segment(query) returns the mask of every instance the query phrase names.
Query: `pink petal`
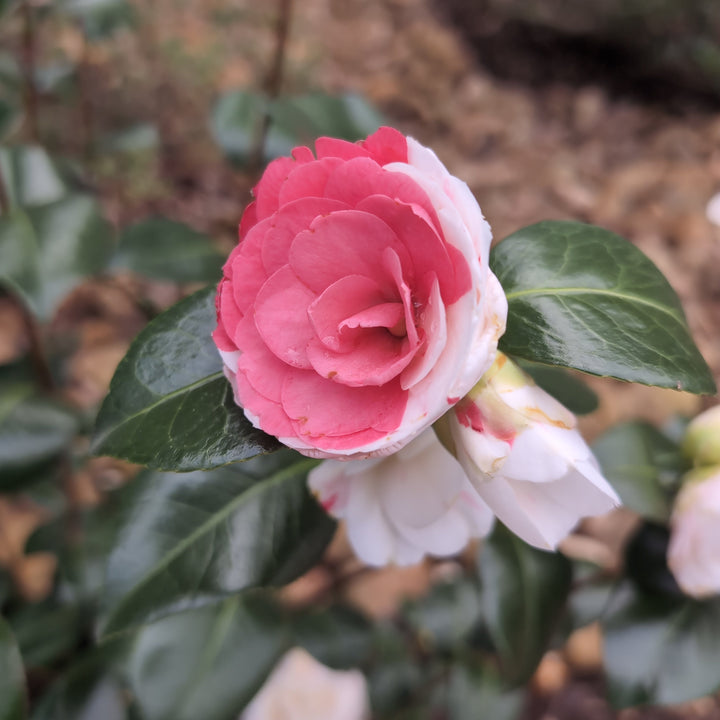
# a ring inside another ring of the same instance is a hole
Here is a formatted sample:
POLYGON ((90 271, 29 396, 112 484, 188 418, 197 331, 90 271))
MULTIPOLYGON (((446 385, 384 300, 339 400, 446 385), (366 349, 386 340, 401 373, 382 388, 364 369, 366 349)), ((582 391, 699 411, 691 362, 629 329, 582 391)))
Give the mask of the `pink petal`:
POLYGON ((296 161, 287 157, 282 157, 274 160, 269 164, 258 183, 253 189, 253 194, 256 199, 255 210, 258 221, 267 218, 278 209, 280 189, 290 173, 297 165, 296 161))
POLYGON ((242 352, 237 363, 238 372, 243 373, 254 389, 265 397, 277 403, 281 401, 281 387, 285 376, 290 372, 302 372, 289 366, 272 353, 259 335, 252 315, 248 314, 237 327, 235 339, 242 352))
POLYGON ((408 163, 408 154, 407 141, 404 135, 395 129, 390 127, 381 127, 364 141, 361 144, 370 154, 373 159, 381 165, 393 162, 408 163))
POLYGON ((313 372, 298 372, 287 376, 284 380, 281 395, 283 408, 289 417, 297 421, 298 436, 339 437, 372 429, 382 434, 396 430, 401 423, 407 400, 407 393, 401 389, 398 382, 391 382, 379 387, 375 386, 352 388, 322 378, 313 372))
POLYGON ((442 302, 438 280, 434 278, 428 300, 421 312, 417 325, 421 329, 424 342, 410 363, 401 376, 401 384, 404 389, 409 389, 425 378, 435 366, 447 343, 447 332, 445 308, 442 302))
POLYGON ((403 173, 389 171, 379 167, 374 161, 368 158, 356 158, 339 165, 329 176, 325 191, 326 197, 339 199, 354 207, 362 200, 372 195, 383 195, 395 200, 420 206, 427 214, 436 230, 441 227, 435 210, 427 194, 415 180, 403 173))
POLYGON ((299 281, 292 269, 286 265, 276 272, 264 283, 257 296, 255 303, 255 323, 261 337, 271 351, 280 359, 292 366, 300 368, 310 368, 306 350, 309 341, 314 338, 315 334, 308 317, 307 308, 315 299, 315 294, 299 281))
POLYGON ((314 197, 306 197, 283 205, 270 221, 262 241, 261 254, 263 265, 268 276, 287 264, 290 246, 296 235, 302 231, 309 228, 314 219, 320 216, 324 216, 339 210, 348 209, 347 205, 336 200, 314 197))
POLYGON ((241 407, 250 409, 251 414, 257 419, 257 425, 264 431, 277 437, 291 437, 295 435, 293 424, 287 416, 281 405, 270 400, 254 389, 242 373, 238 373, 234 380, 236 401, 241 407))
POLYGON ((315 161, 315 156, 310 148, 305 146, 298 146, 293 149, 291 154, 294 159, 299 163, 307 163, 315 161))
POLYGON ((411 346, 406 338, 395 338, 383 328, 368 328, 355 338, 356 347, 347 352, 335 352, 316 340, 309 344, 307 354, 312 365, 319 375, 350 387, 377 386, 384 385, 397 376, 411 361, 416 348, 411 346))
POLYGON ((467 262, 460 252, 456 250, 451 259, 448 249, 454 249, 446 243, 425 218, 425 213, 417 206, 408 205, 381 195, 373 195, 360 202, 356 209, 366 211, 381 217, 393 230, 409 251, 418 278, 429 272, 435 273, 439 281, 443 302, 450 304, 454 302, 471 288, 472 282, 467 262), (459 253, 461 258, 455 257, 459 253))
POLYGON ((339 139, 327 137, 321 137, 316 140, 315 145, 316 152, 319 159, 328 157, 339 158, 347 160, 359 157, 369 157, 369 152, 360 145, 339 139))
POLYGON ((315 220, 310 229, 297 235, 292 244, 289 255, 290 264, 300 280, 316 293, 321 293, 336 281, 348 275, 363 275, 376 280, 387 297, 393 297, 394 281, 382 267, 382 257, 386 248, 391 247, 405 260, 404 266, 411 264, 407 252, 391 229, 380 219, 370 214, 356 211, 339 211, 315 220))
POLYGON ((248 232, 258 221, 256 209, 256 202, 252 200, 246 207, 242 215, 239 227, 238 239, 240 243, 244 239, 248 232))
POLYGON ((218 321, 218 325, 213 334, 213 338, 221 351, 233 351, 237 349, 236 345, 231 338, 242 318, 242 314, 235 303, 232 292, 232 286, 227 280, 223 279, 220 283, 216 298, 216 302, 218 321))
POLYGON ((308 306, 308 315, 319 341, 332 350, 340 351, 342 347, 342 339, 341 324, 356 314, 384 303, 385 298, 379 285, 375 280, 361 275, 347 275, 331 285, 308 306))
POLYGON ((330 175, 343 161, 338 158, 324 158, 324 159, 305 164, 299 165, 290 172, 279 193, 279 207, 282 208, 285 204, 301 198, 315 197, 319 198, 325 196, 325 188, 330 175))
POLYGON ((413 298, 411 290, 405 281, 400 259, 395 251, 392 248, 388 247, 383 251, 382 264, 392 276, 395 283, 397 296, 402 301, 405 315, 405 333, 413 349, 418 345, 418 334, 415 322, 414 304, 413 301, 420 298, 413 298))

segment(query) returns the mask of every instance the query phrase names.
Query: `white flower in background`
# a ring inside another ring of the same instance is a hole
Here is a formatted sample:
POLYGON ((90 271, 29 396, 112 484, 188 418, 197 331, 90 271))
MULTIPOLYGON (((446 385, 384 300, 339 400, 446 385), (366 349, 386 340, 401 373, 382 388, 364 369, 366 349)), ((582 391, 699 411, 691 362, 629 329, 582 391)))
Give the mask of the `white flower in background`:
POLYGON ((473 489, 459 464, 439 442, 433 430, 429 429, 400 451, 388 457, 349 461, 327 460, 310 472, 309 485, 329 513, 346 521, 348 537, 358 557, 368 564, 378 566, 390 563, 405 565, 419 562, 425 555, 446 556, 456 554, 473 538, 482 537, 490 531, 494 519, 492 513, 473 489))
POLYGON ((317 661, 307 652, 299 648, 294 648, 288 652, 276 667, 263 686, 241 716, 241 720, 366 720, 369 716, 368 696, 365 678, 359 670, 343 671, 331 670, 317 661))
POLYGON ((706 215, 709 221, 716 226, 720 226, 720 192, 710 199, 706 207, 706 215))
POLYGON ((618 496, 602 475, 591 451, 577 430, 574 415, 538 386, 503 354, 499 353, 495 363, 476 386, 446 416, 444 442, 451 447, 478 494, 505 525, 529 544, 546 549, 554 549, 582 518, 604 514, 620 504, 618 496))
POLYGON ((720 466, 693 471, 689 473, 675 500, 671 521, 671 533, 668 551, 668 565, 678 584, 686 594, 699 598, 703 598, 720 593, 720 466))

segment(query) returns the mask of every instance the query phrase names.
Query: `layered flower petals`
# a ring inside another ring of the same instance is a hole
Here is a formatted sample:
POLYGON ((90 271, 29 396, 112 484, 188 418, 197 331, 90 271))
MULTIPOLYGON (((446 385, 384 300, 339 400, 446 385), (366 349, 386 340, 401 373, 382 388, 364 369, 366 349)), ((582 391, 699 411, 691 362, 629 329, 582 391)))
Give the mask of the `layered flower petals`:
POLYGON ((417 563, 426 555, 447 556, 458 553, 470 539, 486 536, 493 525, 493 515, 471 486, 459 464, 441 444, 432 429, 428 429, 406 447, 390 457, 342 462, 328 459, 309 473, 309 484, 329 513, 346 521, 348 537, 357 555, 368 564, 379 566, 391 563, 402 565, 417 563))
POLYGON ((239 403, 252 423, 305 454, 321 457, 362 457, 394 453, 425 429, 467 392, 492 362, 508 308, 488 265, 490 232, 470 192, 428 151, 391 128, 383 128, 358 145, 328 138, 317 140, 315 157, 308 148, 296 148, 292 156, 272 162, 254 190, 255 198, 241 224, 241 241, 226 263, 217 301, 218 323, 214 336, 239 403))
POLYGON ((473 390, 447 416, 448 439, 474 488, 501 521, 527 542, 540 548, 554 549, 582 518, 607 513, 620 503, 618 496, 604 478, 589 448, 576 429, 574 416, 558 402, 538 387, 503 355, 499 354, 493 367, 473 390))

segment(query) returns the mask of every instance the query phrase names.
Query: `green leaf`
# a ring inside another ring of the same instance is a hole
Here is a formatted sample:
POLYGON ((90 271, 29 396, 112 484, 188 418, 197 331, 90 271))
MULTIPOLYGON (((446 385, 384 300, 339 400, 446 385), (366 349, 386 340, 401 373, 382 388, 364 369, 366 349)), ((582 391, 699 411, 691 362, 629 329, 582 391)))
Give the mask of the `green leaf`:
POLYGON ((295 644, 305 649, 321 663, 334 669, 341 670, 356 668, 364 664, 370 656, 372 649, 372 627, 366 618, 351 608, 343 606, 333 606, 323 610, 303 613, 292 619, 292 627, 295 639, 295 644))
POLYGON ((105 634, 121 631, 164 613, 257 586, 280 585, 288 582, 315 565, 332 536, 335 524, 310 495, 305 484, 306 473, 316 463, 289 450, 223 469, 185 474, 146 473, 135 480, 128 496, 125 516, 107 570, 105 634))
POLYGON ((36 206, 57 201, 66 194, 66 188, 52 160, 42 147, 31 145, 9 147, 0 147, 0 174, 10 206, 36 206))
POLYGON ((0 141, 1 141, 14 130, 15 130, 19 123, 21 117, 21 113, 17 107, 4 99, 0 98, 0 141))
POLYGON ((482 586, 482 600, 485 623, 499 656, 504 676, 509 682, 522 683, 531 676, 547 648, 558 620, 563 612, 571 586, 572 570, 570 562, 561 554, 542 551, 529 546, 502 526, 498 525, 484 546, 478 558, 478 565, 482 586))
POLYGON ((0 720, 21 720, 26 717, 26 695, 24 671, 20 653, 9 627, 0 616, 0 720))
POLYGON ((312 145, 319 136, 326 136, 344 139, 353 142, 364 138, 378 129, 383 123, 382 116, 360 96, 351 94, 335 96, 321 93, 312 93, 306 95, 282 96, 273 101, 270 107, 272 122, 271 131, 285 137, 291 138, 294 145, 301 144, 312 145))
POLYGON ((440 583, 431 588, 429 595, 406 605, 403 615, 417 635, 422 646, 437 652, 449 652, 461 646, 479 623, 482 613, 482 609, 479 589, 475 581, 468 578, 463 578, 457 581, 440 583))
POLYGON ((181 471, 212 468, 272 451, 280 446, 275 439, 253 428, 233 399, 230 385, 224 376, 220 357, 210 335, 215 326, 214 288, 207 288, 181 301, 153 320, 138 336, 117 369, 98 417, 92 449, 97 454, 111 455, 154 468, 181 471))
POLYGON ((572 412, 579 415, 588 414, 596 410, 599 403, 597 395, 581 380, 569 372, 557 367, 544 365, 520 359, 519 364, 522 369, 532 377, 536 384, 555 398, 572 412))
POLYGON ((362 97, 352 94, 332 96, 321 93, 293 96, 283 96, 270 102, 264 96, 244 91, 232 91, 220 97, 212 111, 210 124, 214 138, 229 159, 241 165, 247 162, 264 116, 269 113, 271 124, 265 140, 265 156, 267 160, 289 154, 296 145, 311 145, 319 136, 329 136, 354 141, 364 138, 383 124, 383 119, 362 97))
POLYGON ((715 692, 720 686, 720 645, 716 642, 720 629, 720 603, 717 599, 701 602, 690 600, 680 604, 668 604, 655 596, 639 593, 627 585, 622 588, 615 599, 614 606, 603 621, 604 639, 604 662, 610 700, 617 707, 648 703, 653 704, 676 704, 715 692))
POLYGON ((83 622, 77 606, 61 604, 52 598, 41 602, 22 606, 7 619, 10 624, 16 637, 25 664, 31 668, 48 666, 69 655, 78 644, 83 622))
POLYGON ((601 465, 605 476, 621 497, 623 504, 646 518, 666 522, 669 518, 673 492, 683 472, 688 468, 679 447, 649 423, 639 422, 626 422, 613 427, 595 441, 593 451, 601 465))
POLYGON ((630 243, 609 231, 575 222, 547 221, 521 229, 498 244, 491 253, 491 265, 505 291, 509 306, 507 331, 500 341, 500 349, 508 354, 547 364, 573 368, 592 374, 697 393, 715 394, 716 390, 711 372, 693 342, 678 298, 662 274, 644 254, 630 243))
MULTIPOLYGON (((69 446, 78 428, 78 419, 74 413, 59 403, 39 396, 25 397, 8 407, 8 401, 12 391, 6 389, 0 383, 0 390, 6 390, 7 394, 0 402, 0 491, 14 490, 29 482, 43 478, 54 462, 69 446)), ((14 392, 22 391, 21 387, 14 392)))
POLYGON ((280 611, 264 597, 231 598, 218 605, 208 606, 176 614, 147 626, 138 635, 128 665, 128 672, 130 684, 145 720, 226 720, 237 717, 258 690, 276 662, 288 648, 290 637, 280 611))
POLYGON ((31 720, 124 720, 128 719, 127 708, 127 693, 115 676, 115 668, 126 649, 125 643, 107 643, 100 648, 93 648, 83 654, 54 682, 50 688, 35 705, 31 720))
POLYGON ((488 663, 469 660, 452 664, 449 678, 447 720, 476 720, 480 717, 496 720, 514 720, 519 716, 523 703, 524 694, 522 689, 506 691, 496 670, 488 663))
POLYGON ((117 251, 110 266, 114 270, 123 269, 153 278, 172 281, 180 283, 197 282, 209 283, 218 281, 222 273, 223 256, 214 248, 210 238, 181 223, 158 217, 137 223, 128 228, 121 234, 117 251))
POLYGON ((111 226, 101 217, 96 200, 84 195, 70 195, 56 202, 23 211, 18 210, 0 219, 0 284, 5 284, 20 295, 42 320, 48 320, 54 313, 58 304, 67 293, 87 277, 104 269, 113 246, 111 226))

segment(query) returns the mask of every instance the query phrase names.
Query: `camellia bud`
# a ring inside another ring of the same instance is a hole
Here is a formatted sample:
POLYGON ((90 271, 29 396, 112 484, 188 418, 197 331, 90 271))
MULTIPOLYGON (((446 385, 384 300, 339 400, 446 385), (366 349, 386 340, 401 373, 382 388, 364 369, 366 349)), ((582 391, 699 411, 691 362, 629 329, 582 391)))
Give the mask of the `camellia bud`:
POLYGON ((683 449, 687 457, 691 459, 694 465, 698 467, 716 465, 720 466, 720 404, 705 411, 692 420, 687 428, 683 444, 683 449))
POLYGON ((502 522, 527 542, 540 548, 553 549, 568 534, 581 518, 606 513, 621 503, 618 496, 602 475, 597 462, 577 429, 574 415, 550 395, 540 388, 502 353, 498 354, 493 366, 476 385, 442 420, 448 425, 439 432, 443 441, 459 461, 476 492, 502 522))
POLYGON ((671 536, 668 551, 668 565, 684 593, 697 598, 704 598, 720 593, 720 465, 713 467, 697 469, 687 474, 675 501, 671 521, 671 536))

